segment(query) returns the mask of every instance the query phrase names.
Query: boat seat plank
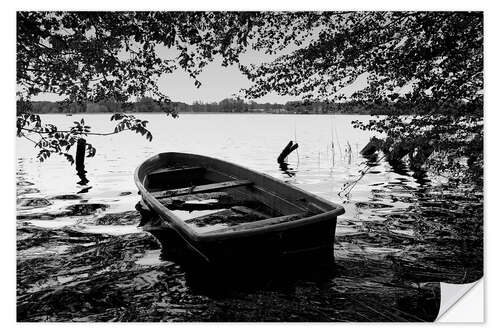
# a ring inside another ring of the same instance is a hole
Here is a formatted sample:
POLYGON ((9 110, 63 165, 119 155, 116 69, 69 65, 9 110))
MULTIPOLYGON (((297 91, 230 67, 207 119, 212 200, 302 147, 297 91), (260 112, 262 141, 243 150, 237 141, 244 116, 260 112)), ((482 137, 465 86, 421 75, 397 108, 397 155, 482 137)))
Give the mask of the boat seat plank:
POLYGON ((246 230, 252 229, 258 227, 265 226, 282 223, 305 217, 305 214, 302 213, 298 214, 293 214, 282 216, 251 222, 249 222, 219 230, 210 231, 203 234, 209 235, 207 234, 213 234, 231 232, 246 230))
POLYGON ((255 206, 259 203, 256 201, 247 200, 231 201, 203 202, 195 202, 175 201, 177 200, 172 201, 162 202, 169 199, 168 198, 163 200, 160 198, 160 202, 167 208, 171 210, 182 210, 187 211, 206 210, 210 210, 231 208, 236 205, 242 205, 255 206))
POLYGON ((221 192, 196 193, 183 195, 173 196, 163 198, 159 198, 159 200, 162 204, 167 205, 177 202, 198 201, 205 201, 210 200, 225 201, 223 202, 229 201, 234 199, 226 192, 219 191, 221 192))
POLYGON ((260 215, 250 214, 240 212, 231 208, 223 210, 213 213, 190 219, 184 221, 189 224, 193 224, 199 227, 210 225, 215 226, 220 224, 225 225, 221 228, 227 228, 227 226, 233 226, 249 222, 257 221, 261 219, 260 215))
POLYGON ((257 216, 262 219, 268 219, 272 217, 272 216, 259 211, 251 208, 247 206, 241 205, 240 206, 236 206, 232 207, 232 209, 238 212, 240 212, 244 214, 253 215, 257 216))
POLYGON ((154 192, 150 192, 153 196, 158 199, 171 197, 198 193, 209 192, 230 188, 242 186, 248 186, 254 184, 250 181, 246 180, 236 180, 234 181, 228 181, 224 182, 207 184, 183 188, 168 190, 154 192))
POLYGON ((170 167, 171 168, 167 167, 168 168, 163 168, 150 172, 149 175, 171 174, 178 173, 189 173, 204 172, 206 168, 200 167, 178 167, 174 168, 170 167))

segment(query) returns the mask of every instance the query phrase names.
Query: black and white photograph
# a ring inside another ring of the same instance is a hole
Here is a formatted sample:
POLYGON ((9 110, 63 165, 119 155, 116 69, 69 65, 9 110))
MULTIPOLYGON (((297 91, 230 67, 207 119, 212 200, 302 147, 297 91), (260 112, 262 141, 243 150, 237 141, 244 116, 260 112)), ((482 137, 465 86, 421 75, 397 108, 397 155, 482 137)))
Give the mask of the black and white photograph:
POLYGON ((15 224, 15 260, 16 278, 15 321, 25 322, 435 322, 448 308, 446 285, 472 285, 483 279, 484 128, 484 10, 336 10, 333 1, 330 9, 280 10, 150 10, 19 10, 9 13, 15 17, 15 176, 15 220, 4 219, 5 224, 15 224))

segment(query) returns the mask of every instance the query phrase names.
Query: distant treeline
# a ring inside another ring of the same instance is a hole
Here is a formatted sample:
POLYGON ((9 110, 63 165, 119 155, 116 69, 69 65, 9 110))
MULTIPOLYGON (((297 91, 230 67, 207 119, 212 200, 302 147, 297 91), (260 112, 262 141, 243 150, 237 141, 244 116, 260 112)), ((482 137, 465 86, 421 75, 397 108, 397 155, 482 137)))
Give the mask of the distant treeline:
MULTIPOLYGON (((392 106, 387 105, 374 107, 374 105, 358 102, 331 103, 302 101, 292 101, 284 104, 272 103, 268 103, 246 102, 241 99, 228 98, 218 102, 208 103, 196 102, 189 104, 181 102, 172 102, 166 106, 170 109, 178 113, 277 113, 310 114, 386 114, 394 111, 392 106)), ((120 104, 110 101, 106 101, 98 103, 75 104, 65 105, 61 103, 55 102, 42 101, 32 102, 32 107, 33 113, 65 113, 69 114, 80 113, 103 113, 130 112, 149 113, 162 112, 159 103, 152 98, 144 97, 138 101, 130 104, 124 110, 120 104)), ((400 112, 407 114, 415 113, 414 108, 406 108, 405 112, 400 112)))

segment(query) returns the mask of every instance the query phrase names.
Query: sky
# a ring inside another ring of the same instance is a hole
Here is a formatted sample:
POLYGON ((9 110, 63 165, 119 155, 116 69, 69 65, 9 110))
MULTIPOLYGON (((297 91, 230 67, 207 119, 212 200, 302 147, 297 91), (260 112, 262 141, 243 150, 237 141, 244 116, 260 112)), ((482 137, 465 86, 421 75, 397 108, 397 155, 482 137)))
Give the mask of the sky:
MULTIPOLYGON (((168 96, 172 101, 183 102, 191 104, 196 101, 206 102, 204 103, 218 102, 225 98, 230 98, 233 94, 237 94, 241 89, 250 87, 251 82, 240 71, 236 65, 226 67, 222 67, 220 58, 216 58, 215 60, 207 65, 197 79, 203 84, 198 88, 195 86, 194 81, 184 70, 178 69, 172 73, 164 75, 158 79, 159 89, 168 96)), ((250 51, 240 56, 243 64, 258 64, 263 62, 272 60, 274 57, 255 51, 250 51)), ((254 101, 261 103, 283 103, 293 100, 298 100, 297 96, 281 96, 275 93, 271 93, 254 101)), ((36 101, 55 101, 63 99, 55 94, 41 94, 32 99, 36 101)), ((161 56, 167 58, 172 58, 176 54, 171 50, 165 48, 158 50, 161 56)))
MULTIPOLYGON (((225 98, 231 97, 242 89, 250 87, 251 83, 240 71, 237 65, 225 67, 221 66, 222 60, 220 57, 216 57, 213 62, 208 64, 198 78, 202 85, 198 88, 195 87, 193 79, 184 71, 180 68, 171 74, 163 76, 159 81, 159 88, 164 92, 174 101, 178 101, 188 103, 199 101, 208 103, 213 102, 218 102, 225 98)), ((248 50, 240 55, 239 61, 244 65, 259 64, 272 61, 281 54, 292 51, 292 49, 287 49, 277 55, 269 55, 262 52, 252 50, 248 50)), ((297 96, 281 96, 275 93, 270 93, 254 101, 261 103, 283 103, 293 100, 298 100, 297 96)), ((161 57, 170 58, 174 58, 178 53, 170 49, 161 46, 157 51, 161 57)))
MULTIPOLYGON (((226 98, 230 98, 239 93, 241 89, 250 87, 251 83, 240 71, 237 65, 222 67, 220 58, 215 58, 213 62, 209 63, 198 77, 198 80, 203 84, 198 88, 195 86, 194 81, 184 70, 178 69, 172 73, 163 75, 159 78, 158 83, 161 92, 168 96, 172 101, 188 103, 199 102, 207 103, 218 102, 226 98)), ((257 65, 266 62, 270 62, 280 55, 288 52, 292 52, 296 47, 292 45, 276 55, 268 55, 261 51, 249 50, 240 55, 240 62, 245 65, 253 64, 257 65)), ((296 101, 301 99, 299 97, 287 95, 282 96, 272 92, 264 96, 253 101, 260 103, 278 103, 283 104, 289 101, 296 101)), ((363 75, 341 91, 347 96, 357 90, 366 86, 366 79, 367 75, 363 75)), ((178 51, 159 45, 156 49, 160 57, 167 59, 172 59, 177 56, 178 51)), ((62 100, 63 98, 54 94, 40 94, 32 99, 36 101, 53 101, 62 100)), ((123 57, 128 57, 124 53, 123 57)))
MULTIPOLYGON (((241 89, 250 87, 250 81, 240 71, 236 65, 225 67, 221 67, 220 59, 207 65, 203 72, 199 75, 198 79, 202 84, 199 88, 195 88, 194 81, 187 73, 180 69, 171 74, 163 76, 159 81, 160 90, 166 93, 172 101, 179 101, 192 104, 195 101, 200 101, 208 103, 213 102, 218 102, 225 98, 232 97, 233 94, 237 94, 241 89)), ((297 100, 296 96, 280 96, 274 92, 256 100, 256 102, 267 103, 284 103, 291 100, 297 100)))
MULTIPOLYGON (((158 82, 160 90, 166 94, 172 101, 188 103, 191 104, 196 101, 206 103, 219 102, 225 98, 231 98, 233 94, 237 94, 241 89, 248 88, 251 83, 240 71, 236 65, 226 67, 222 67, 219 60, 207 65, 203 72, 199 75, 198 80, 203 84, 197 89, 194 82, 185 71, 179 69, 172 73, 161 77, 158 82)), ((259 103, 279 103, 283 104, 289 101, 295 101, 301 99, 296 96, 281 96, 275 93, 268 93, 267 95, 254 100, 259 103)), ((366 75, 362 75, 343 91, 348 95, 352 92, 366 86, 366 75)), ((43 101, 55 101, 62 99, 56 95, 45 94, 41 94, 32 100, 43 101)))
MULTIPOLYGON (((208 64, 198 78, 202 84, 200 88, 195 87, 194 82, 187 73, 180 69, 171 74, 160 79, 159 84, 160 89, 168 95, 172 101, 179 101, 189 103, 199 101, 208 103, 213 102, 218 102, 225 98, 231 97, 242 89, 250 87, 251 83, 240 71, 236 65, 225 67, 221 67, 221 58, 216 58, 212 63, 208 64)), ((240 54, 239 61, 244 65, 248 65, 252 64, 257 65, 272 61, 281 55, 293 52, 297 47, 292 43, 284 49, 275 55, 269 55, 262 51, 247 49, 244 53, 240 54)), ((260 103, 279 103, 283 104, 289 101, 295 101, 300 100, 300 97, 288 95, 282 96, 274 92, 271 92, 264 96, 253 101, 260 103)), ((366 74, 361 76, 342 91, 347 97, 353 92, 367 86, 366 79, 368 75, 366 74)), ((171 58, 177 54, 172 50, 165 48, 160 48, 156 50, 162 57, 171 58)), ((317 33, 313 33, 311 37, 305 39, 305 44, 318 37, 317 33)))

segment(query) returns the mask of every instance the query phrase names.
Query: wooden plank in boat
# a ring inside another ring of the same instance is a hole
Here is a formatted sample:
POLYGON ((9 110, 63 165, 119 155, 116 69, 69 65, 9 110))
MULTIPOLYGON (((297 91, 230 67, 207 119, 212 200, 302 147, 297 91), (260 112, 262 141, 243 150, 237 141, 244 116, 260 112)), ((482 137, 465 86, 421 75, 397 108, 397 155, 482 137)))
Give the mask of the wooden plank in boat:
POLYGON ((169 197, 170 200, 203 200, 212 199, 223 200, 230 199, 231 195, 228 193, 224 191, 210 191, 212 192, 193 193, 181 195, 173 197, 169 197))
POLYGON ((177 167, 173 168, 171 167, 169 168, 164 168, 153 171, 149 173, 149 175, 168 174, 180 173, 199 172, 204 172, 206 168, 200 167, 177 167))
POLYGON ((200 185, 196 186, 177 189, 161 191, 150 193, 157 199, 170 197, 190 194, 208 192, 235 187, 252 185, 252 182, 247 180, 237 180, 233 181, 229 181, 204 185, 200 185))
POLYGON ((261 219, 260 215, 256 215, 252 213, 243 213, 239 211, 232 209, 226 209, 198 217, 186 220, 185 222, 189 224, 194 224, 199 227, 201 226, 212 225, 225 224, 224 229, 228 225, 232 226, 245 223, 257 221, 261 219))
POLYGON ((249 207, 240 205, 241 206, 236 206, 232 207, 233 210, 246 214, 255 215, 263 219, 267 219, 273 217, 269 215, 262 212, 260 212, 254 209, 250 208, 249 207))
POLYGON ((219 230, 216 230, 204 233, 204 235, 222 233, 232 232, 251 229, 262 226, 266 226, 291 221, 296 219, 305 217, 305 214, 293 214, 282 216, 251 222, 244 223, 236 226, 223 229, 219 230))
POLYGON ((255 206, 259 203, 255 201, 244 201, 240 200, 236 201, 226 201, 204 202, 188 202, 180 200, 167 201, 169 198, 165 199, 160 199, 160 201, 164 206, 170 210, 196 211, 199 210, 207 210, 224 209, 231 208, 236 205, 242 205, 255 206))
POLYGON ((169 205, 176 202, 197 201, 217 200, 218 201, 225 202, 234 201, 235 199, 226 192, 218 191, 219 192, 197 193, 184 195, 174 196, 164 198, 160 198, 159 201, 164 205, 169 205))
MULTIPOLYGON (((307 209, 304 202, 294 201, 289 201, 282 197, 269 191, 265 187, 261 188, 257 185, 251 187, 245 195, 250 197, 254 200, 256 200, 264 203, 268 206, 273 210, 282 213, 283 215, 294 214, 303 211, 307 211, 307 209)), ((227 175, 223 173, 213 169, 206 169, 205 177, 213 181, 222 181, 228 177, 227 175)), ((234 190, 238 192, 238 189, 234 190)))
POLYGON ((320 214, 325 212, 327 211, 318 205, 314 203, 310 202, 307 203, 307 208, 308 212, 312 213, 313 214, 320 214))

